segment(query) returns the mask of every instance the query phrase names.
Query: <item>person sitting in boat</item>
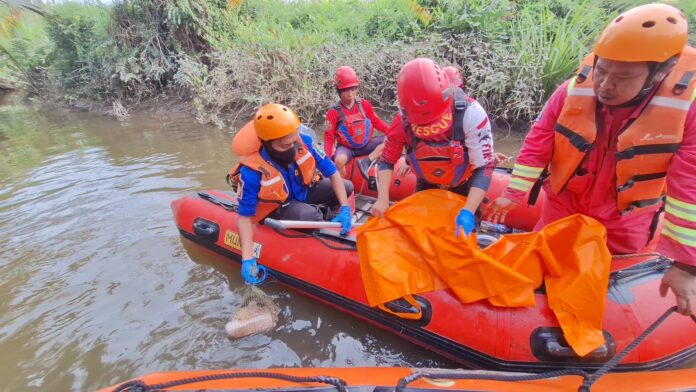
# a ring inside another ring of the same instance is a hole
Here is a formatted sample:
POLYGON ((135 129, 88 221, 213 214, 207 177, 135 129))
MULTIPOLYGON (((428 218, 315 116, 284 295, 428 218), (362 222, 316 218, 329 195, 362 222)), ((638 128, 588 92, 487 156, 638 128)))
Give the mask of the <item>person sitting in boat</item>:
POLYGON ((238 185, 239 217, 237 223, 241 243, 242 263, 242 274, 247 282, 256 283, 256 260, 253 255, 253 224, 267 217, 278 219, 313 221, 323 220, 323 215, 318 205, 324 205, 330 208, 339 208, 338 214, 332 221, 341 223, 342 227, 341 235, 346 235, 351 227, 352 215, 348 200, 353 191, 352 182, 342 179, 333 163, 322 150, 315 147, 312 136, 300 132, 301 123, 298 117, 288 108, 279 104, 268 104, 258 110, 253 119, 253 125, 262 146, 259 152, 240 158, 240 167, 234 179, 238 185))
POLYGON ((607 227, 609 248, 614 255, 629 254, 650 250, 664 210, 664 220, 656 251, 676 261, 664 275, 660 290, 663 297, 670 288, 674 292, 679 312, 689 314, 693 312, 692 302, 696 297, 696 103, 696 49, 687 46, 688 28, 684 14, 669 4, 649 4, 628 10, 610 22, 595 44, 594 49, 583 61, 576 76, 562 84, 550 98, 528 134, 513 169, 513 177, 503 195, 490 204, 486 212, 492 222, 504 222, 507 212, 524 201, 535 183, 542 181, 547 197, 537 229, 561 218, 578 213, 593 217, 607 227))
POLYGON ((361 164, 369 166, 370 162, 378 158, 384 147, 384 136, 373 136, 374 128, 385 133, 389 126, 376 115, 370 101, 357 96, 357 90, 359 86, 359 80, 354 70, 348 66, 342 66, 337 69, 334 80, 334 86, 340 98, 327 112, 326 117, 324 137, 324 149, 328 156, 333 156, 333 160, 342 176, 346 176, 345 167, 354 157, 368 155, 369 161, 362 161, 361 164), (334 143, 337 143, 334 154, 334 143))
POLYGON ((378 168, 378 197, 371 211, 374 216, 383 216, 389 205, 389 191, 395 162, 400 158, 404 147, 407 147, 407 159, 412 170, 417 176, 416 190, 443 188, 468 197, 466 204, 456 217, 456 233, 464 232, 468 236, 475 226, 475 213, 479 207, 489 186, 494 165, 491 126, 487 113, 480 104, 451 82, 442 69, 429 58, 417 58, 404 65, 397 77, 397 89, 400 112, 391 125, 378 168))

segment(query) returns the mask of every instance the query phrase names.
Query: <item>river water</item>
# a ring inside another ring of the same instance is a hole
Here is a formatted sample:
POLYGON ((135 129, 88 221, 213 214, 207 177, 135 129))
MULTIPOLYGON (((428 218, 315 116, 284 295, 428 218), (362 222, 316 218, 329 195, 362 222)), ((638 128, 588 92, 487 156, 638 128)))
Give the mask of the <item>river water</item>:
MULTIPOLYGON (((227 340, 223 327, 239 302, 238 290, 242 283, 237 266, 180 238, 168 204, 185 193, 206 188, 227 188, 224 177, 234 161, 229 149, 232 130, 205 127, 184 116, 137 116, 124 123, 99 115, 60 110, 42 110, 6 101, 0 108, 0 363, 0 387, 4 390, 54 391, 91 390, 145 373, 163 370, 282 367, 287 366, 404 366, 449 367, 454 365, 397 337, 281 287, 269 285, 263 287, 281 307, 280 325, 272 332, 235 341, 227 340)), ((510 153, 520 141, 512 138, 502 150, 510 153)))

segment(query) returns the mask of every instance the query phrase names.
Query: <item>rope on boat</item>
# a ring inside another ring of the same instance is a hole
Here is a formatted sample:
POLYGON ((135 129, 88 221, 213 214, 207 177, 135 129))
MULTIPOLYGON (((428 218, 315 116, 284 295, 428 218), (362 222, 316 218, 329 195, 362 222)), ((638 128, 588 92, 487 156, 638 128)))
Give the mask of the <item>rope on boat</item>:
MULTIPOLYGON (((620 353, 607 362, 589 377, 585 379, 579 390, 581 392, 589 392, 593 384, 600 378, 609 372, 637 346, 669 317, 672 313, 677 311, 677 307, 673 306, 665 311, 662 315, 620 353)), ((696 323, 696 315, 691 314, 691 319, 696 323)))
POLYGON ((266 372, 230 372, 182 379, 158 384, 148 385, 140 380, 134 380, 122 384, 113 390, 113 392, 150 392, 183 385, 216 380, 243 378, 267 378, 278 379, 298 383, 319 383, 331 385, 341 392, 348 392, 347 383, 343 380, 337 377, 324 376, 302 377, 288 375, 280 373, 266 372))
MULTIPOLYGON (((492 374, 467 372, 457 373, 438 373, 418 372, 400 379, 395 389, 395 392, 403 392, 407 385, 414 381, 424 377, 436 379, 462 379, 481 380, 504 381, 511 382, 528 381, 560 377, 561 376, 574 375, 583 377, 583 382, 579 388, 579 392, 589 392, 592 386, 596 381, 609 372, 634 349, 642 342, 670 316, 674 311, 675 313, 678 307, 674 306, 667 310, 640 335, 623 350, 623 351, 607 362, 591 375, 580 369, 566 369, 536 374, 492 374)), ((690 315, 691 319, 696 323, 696 315, 690 315)))

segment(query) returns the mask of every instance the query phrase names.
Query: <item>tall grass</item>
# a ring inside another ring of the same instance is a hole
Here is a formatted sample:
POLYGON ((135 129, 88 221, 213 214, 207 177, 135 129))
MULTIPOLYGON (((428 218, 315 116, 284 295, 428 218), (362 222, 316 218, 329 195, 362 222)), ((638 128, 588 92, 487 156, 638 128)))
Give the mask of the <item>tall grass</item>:
POLYGON ((102 6, 90 5, 74 2, 66 2, 59 5, 49 7, 50 17, 46 18, 45 29, 53 44, 53 50, 47 55, 47 62, 51 65, 49 72, 51 90, 66 91, 71 96, 91 95, 96 99, 104 99, 108 97, 109 83, 108 63, 107 58, 110 40, 109 32, 110 10, 102 6))
POLYGON ((0 7, 0 79, 21 86, 23 85, 29 89, 34 90, 38 89, 42 80, 42 73, 45 69, 47 54, 51 51, 52 43, 48 38, 43 29, 43 19, 37 14, 18 8, 0 7))
MULTIPOLYGON (((120 100, 130 106, 142 99, 175 89, 192 98, 200 119, 222 125, 227 118, 272 100, 292 105, 305 119, 317 122, 336 97, 331 84, 333 71, 340 65, 353 65, 362 81, 360 93, 385 110, 395 110, 395 77, 402 65, 415 56, 428 56, 443 64, 461 67, 469 90, 495 116, 508 121, 532 119, 557 85, 572 75, 583 55, 588 52, 603 27, 620 12, 647 0, 168 0, 117 0, 107 6, 67 2, 47 7, 51 14, 42 26, 18 34, 39 50, 15 50, 0 37, 0 56, 14 56, 14 66, 0 65, 0 75, 12 73, 22 80, 31 78, 17 69, 28 70, 43 83, 30 83, 44 94, 48 91, 69 99, 120 100), (33 59, 18 67, 18 59, 33 59)), ((690 19, 693 34, 696 23, 696 0, 674 0, 690 19)))
POLYGON ((524 7, 516 14, 511 31, 511 47, 518 55, 519 63, 527 65, 521 72, 533 72, 540 76, 545 99, 554 89, 574 72, 582 58, 589 50, 597 34, 606 24, 607 19, 606 9, 594 7, 591 0, 585 0, 579 2, 576 8, 570 10, 566 13, 559 15, 554 12, 551 1, 541 2, 524 7))

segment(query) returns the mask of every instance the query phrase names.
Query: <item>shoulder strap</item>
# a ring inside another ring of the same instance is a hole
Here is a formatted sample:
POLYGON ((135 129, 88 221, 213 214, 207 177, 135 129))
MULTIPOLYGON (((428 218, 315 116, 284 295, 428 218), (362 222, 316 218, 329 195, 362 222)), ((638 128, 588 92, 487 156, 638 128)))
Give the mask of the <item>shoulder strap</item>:
POLYGON ((362 100, 360 97, 356 97, 355 99, 355 103, 357 106, 360 113, 363 118, 367 118, 365 114, 363 105, 362 104, 362 100))
POLYGON ((346 117, 341 107, 340 101, 338 102, 337 102, 331 107, 339 113, 340 118, 338 123, 342 123, 341 122, 345 123, 346 117))
POLYGON ((452 140, 461 142, 465 140, 465 133, 463 128, 463 124, 464 116, 468 107, 468 99, 467 95, 461 88, 457 87, 455 90, 455 93, 453 109, 454 113, 453 120, 453 129, 452 140))

